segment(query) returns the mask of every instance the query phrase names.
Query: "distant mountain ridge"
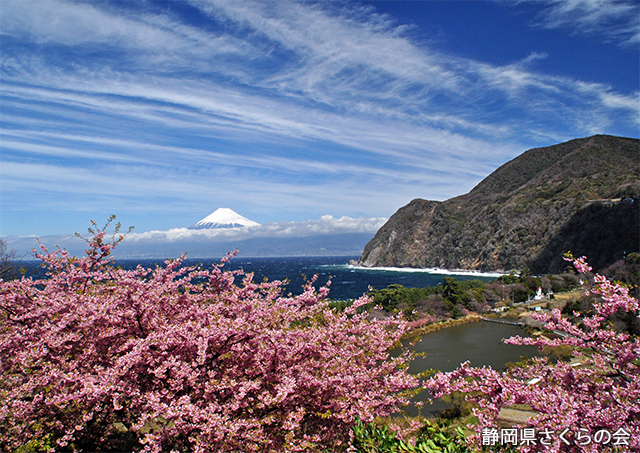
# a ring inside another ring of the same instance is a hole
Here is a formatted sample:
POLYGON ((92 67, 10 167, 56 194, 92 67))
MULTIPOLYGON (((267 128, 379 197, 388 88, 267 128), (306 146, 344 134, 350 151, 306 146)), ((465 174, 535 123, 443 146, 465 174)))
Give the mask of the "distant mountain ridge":
POLYGON ((218 209, 189 228, 190 229, 225 229, 234 228, 253 227, 260 226, 260 224, 240 215, 228 208, 218 208, 218 209))
POLYGON ((572 251, 576 256, 585 255, 596 269, 605 267, 633 252, 638 252, 640 241, 640 139, 597 135, 548 147, 532 149, 498 168, 468 193, 442 202, 416 199, 397 211, 366 246, 358 263, 363 266, 436 267, 449 269, 506 270, 528 267, 536 273, 558 272, 567 266, 562 259, 563 252, 572 251))

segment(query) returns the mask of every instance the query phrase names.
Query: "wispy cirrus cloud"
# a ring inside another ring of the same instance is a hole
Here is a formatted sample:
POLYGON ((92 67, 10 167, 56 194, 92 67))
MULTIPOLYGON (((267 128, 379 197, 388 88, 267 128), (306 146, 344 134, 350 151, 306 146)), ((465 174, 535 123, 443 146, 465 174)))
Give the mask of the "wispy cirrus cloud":
POLYGON ((92 203, 113 207, 108 212, 160 212, 171 206, 176 215, 193 216, 207 203, 207 209, 238 203, 237 210, 271 219, 281 210, 301 216, 331 212, 337 215, 386 216, 414 197, 442 199, 466 192, 485 175, 526 148, 610 130, 621 135, 638 128, 638 92, 619 91, 613 86, 535 70, 545 52, 527 52, 522 59, 499 65, 450 53, 415 38, 410 27, 359 3, 218 1, 110 3, 24 0, 0 2, 0 31, 3 41, 0 77, 3 210, 23 214, 27 209, 90 210, 92 203))
POLYGON ((540 3, 545 6, 543 10, 539 15, 536 24, 548 28, 566 28, 573 29, 580 33, 604 35, 609 39, 623 46, 635 46, 640 45, 640 4, 635 0, 505 0, 521 3, 531 2, 540 3))

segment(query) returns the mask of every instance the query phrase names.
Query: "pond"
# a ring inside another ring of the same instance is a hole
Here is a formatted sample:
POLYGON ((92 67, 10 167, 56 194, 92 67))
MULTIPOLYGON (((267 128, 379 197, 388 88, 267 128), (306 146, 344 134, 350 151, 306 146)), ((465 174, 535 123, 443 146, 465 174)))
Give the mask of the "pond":
MULTIPOLYGON (((426 353, 426 356, 415 358, 409 369, 410 373, 415 374, 431 369, 446 372, 452 371, 468 359, 474 367, 490 366, 496 370, 505 370, 507 363, 519 361, 522 356, 531 357, 539 355, 539 350, 533 346, 521 346, 504 344, 501 340, 513 336, 526 336, 526 332, 522 328, 510 325, 488 322, 475 322, 448 328, 424 335, 411 349, 418 353, 426 353)), ((422 415, 430 418, 450 405, 440 400, 436 400, 433 404, 426 403, 421 410, 422 415)), ((426 401, 430 398, 428 392, 424 391, 415 397, 413 401, 426 401)), ((414 406, 406 411, 415 416, 418 412, 414 406)))

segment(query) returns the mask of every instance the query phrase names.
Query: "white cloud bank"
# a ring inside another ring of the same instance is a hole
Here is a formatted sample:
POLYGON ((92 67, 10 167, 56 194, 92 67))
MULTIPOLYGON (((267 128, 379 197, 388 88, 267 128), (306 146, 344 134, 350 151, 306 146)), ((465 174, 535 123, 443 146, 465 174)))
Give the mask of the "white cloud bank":
MULTIPOLYGON (((367 241, 371 239, 382 225, 386 222, 387 218, 355 218, 347 217, 335 218, 329 214, 318 219, 301 222, 283 221, 252 227, 225 229, 201 230, 178 228, 127 234, 125 239, 114 251, 115 258, 175 258, 186 252, 192 257, 218 258, 238 248, 243 256, 334 255, 355 255, 360 253, 367 241)), ((57 246, 76 256, 81 256, 86 245, 78 237, 69 235, 42 236, 39 241, 53 251, 57 246)), ((32 258, 31 250, 38 247, 35 236, 5 236, 6 244, 28 260, 32 258)))
POLYGON ((302 237, 320 235, 359 233, 374 233, 388 220, 384 218, 353 218, 346 216, 335 218, 330 215, 326 215, 317 220, 311 220, 303 222, 283 221, 252 227, 221 229, 202 229, 198 230, 185 228, 175 228, 164 231, 157 230, 141 233, 132 233, 127 236, 127 241, 136 243, 147 242, 154 242, 159 243, 189 240, 210 241, 233 241, 257 238, 286 237, 302 237))

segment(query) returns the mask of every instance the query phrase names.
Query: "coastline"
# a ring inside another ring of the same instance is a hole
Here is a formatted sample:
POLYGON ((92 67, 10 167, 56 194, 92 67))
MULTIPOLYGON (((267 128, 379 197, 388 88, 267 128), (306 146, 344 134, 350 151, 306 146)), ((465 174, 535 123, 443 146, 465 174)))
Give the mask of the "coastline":
MULTIPOLYGON (((403 335, 402 340, 411 339, 444 329, 474 322, 479 322, 483 320, 483 316, 473 313, 457 319, 448 319, 441 321, 437 321, 422 327, 414 328, 409 330, 403 335)), ((552 302, 555 308, 562 308, 568 300, 581 294, 582 290, 575 290, 557 294, 555 299, 552 302)), ((524 323, 526 327, 539 331, 543 326, 537 326, 521 319, 528 311, 521 308, 517 313, 515 319, 504 316, 488 315, 497 320, 510 319, 515 322, 519 321, 524 323)), ((550 302, 548 299, 540 302, 550 302)))
POLYGON ((480 315, 474 314, 470 314, 461 318, 455 319, 449 319, 442 321, 438 321, 419 328, 409 330, 408 332, 403 335, 402 340, 411 339, 444 329, 474 322, 479 322, 483 319, 480 315))

